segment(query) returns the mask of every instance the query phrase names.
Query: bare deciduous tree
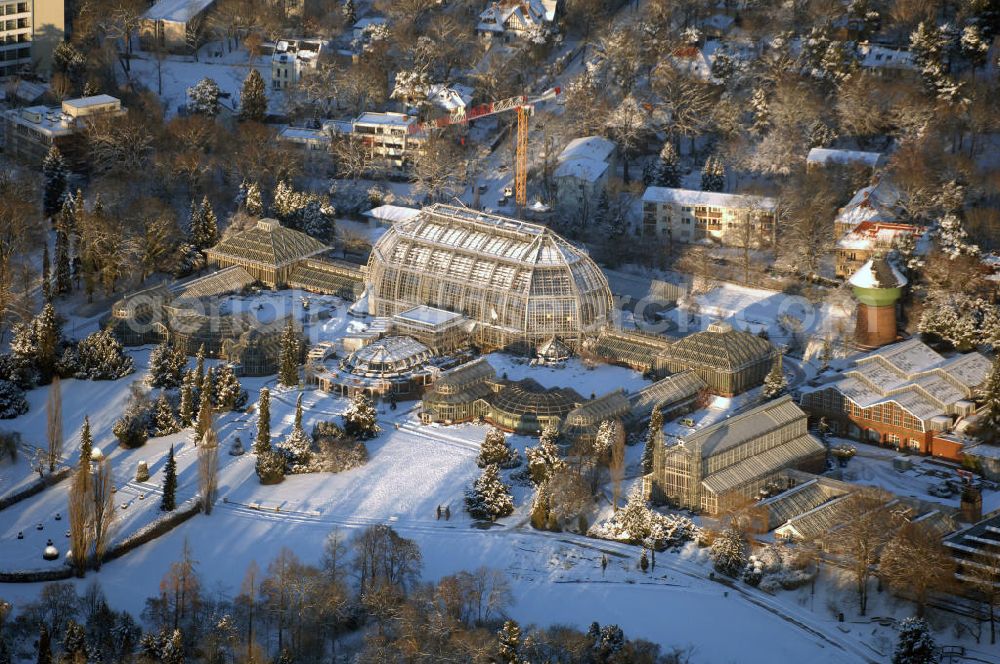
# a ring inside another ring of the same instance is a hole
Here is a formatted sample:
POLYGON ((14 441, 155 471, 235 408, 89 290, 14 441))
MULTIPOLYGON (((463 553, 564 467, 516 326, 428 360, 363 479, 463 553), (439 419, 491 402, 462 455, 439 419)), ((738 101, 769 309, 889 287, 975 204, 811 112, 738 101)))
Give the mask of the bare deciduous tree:
POLYGON ((219 447, 217 435, 210 421, 198 449, 198 459, 199 489, 202 497, 204 514, 211 514, 218 490, 218 453, 219 447))
POLYGON ((939 536, 922 524, 910 522, 900 527, 885 546, 878 567, 878 575, 895 594, 913 599, 917 606, 917 617, 923 617, 931 593, 947 590, 953 578, 954 563, 942 544, 939 536))
POLYGON ((891 536, 896 518, 886 507, 890 497, 881 490, 865 488, 856 492, 845 499, 845 504, 836 534, 838 545, 843 548, 849 559, 849 570, 855 581, 859 605, 859 611, 862 616, 866 615, 867 607, 869 582, 874 574, 876 564, 882 548, 891 536))
POLYGON ((94 567, 99 570, 115 524, 116 513, 114 503, 114 489, 110 461, 104 459, 98 462, 93 477, 93 504, 92 513, 94 556, 94 567))

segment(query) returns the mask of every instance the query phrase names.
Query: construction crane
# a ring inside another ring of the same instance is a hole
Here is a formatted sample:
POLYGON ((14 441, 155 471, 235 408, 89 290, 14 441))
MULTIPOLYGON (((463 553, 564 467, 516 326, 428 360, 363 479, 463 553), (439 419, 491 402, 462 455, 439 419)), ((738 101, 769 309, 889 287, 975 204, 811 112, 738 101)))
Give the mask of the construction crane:
POLYGON ((552 87, 536 97, 529 98, 526 94, 475 106, 468 110, 456 109, 446 116, 424 123, 415 123, 408 126, 408 133, 418 133, 430 128, 440 128, 457 124, 464 124, 477 119, 514 110, 517 114, 516 148, 514 189, 516 205, 520 208, 526 207, 527 201, 528 142, 529 128, 529 118, 533 114, 535 105, 554 99, 561 93, 561 87, 552 87))

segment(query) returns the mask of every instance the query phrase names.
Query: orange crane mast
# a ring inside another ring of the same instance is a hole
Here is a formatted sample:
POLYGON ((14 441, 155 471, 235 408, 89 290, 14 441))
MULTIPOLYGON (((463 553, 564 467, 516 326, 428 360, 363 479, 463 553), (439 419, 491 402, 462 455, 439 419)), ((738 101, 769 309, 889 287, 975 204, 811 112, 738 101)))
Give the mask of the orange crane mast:
POLYGON ((442 128, 450 125, 467 123, 473 120, 513 110, 517 112, 516 150, 514 188, 516 205, 523 210, 527 203, 528 142, 529 128, 529 117, 533 114, 535 105, 556 98, 561 92, 561 87, 554 87, 533 98, 523 95, 486 103, 467 110, 457 109, 448 115, 425 123, 415 123, 408 126, 408 133, 417 133, 432 128, 442 128))

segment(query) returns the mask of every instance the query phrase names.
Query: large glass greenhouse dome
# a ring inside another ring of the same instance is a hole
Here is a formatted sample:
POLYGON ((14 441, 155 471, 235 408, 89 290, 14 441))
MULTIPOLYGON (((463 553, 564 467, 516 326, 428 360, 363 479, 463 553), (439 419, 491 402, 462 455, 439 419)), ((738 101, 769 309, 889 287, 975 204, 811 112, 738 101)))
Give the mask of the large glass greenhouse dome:
POLYGON ((585 252, 543 226, 463 208, 438 204, 423 209, 415 218, 395 224, 376 242, 368 265, 369 311, 376 316, 391 316, 418 305, 426 305, 463 314, 476 323, 475 341, 484 348, 533 347, 553 337, 577 349, 585 336, 595 333, 607 322, 613 301, 605 276, 585 252))

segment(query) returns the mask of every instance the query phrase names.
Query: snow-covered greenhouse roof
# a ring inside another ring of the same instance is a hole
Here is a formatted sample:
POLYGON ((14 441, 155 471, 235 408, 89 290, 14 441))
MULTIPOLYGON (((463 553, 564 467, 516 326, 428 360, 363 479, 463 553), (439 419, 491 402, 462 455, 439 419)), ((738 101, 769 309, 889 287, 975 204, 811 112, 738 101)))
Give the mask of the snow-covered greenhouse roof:
POLYGON ((197 299, 217 296, 222 294, 238 292, 254 283, 255 279, 244 269, 238 266, 231 266, 206 276, 191 281, 184 285, 174 305, 181 306, 180 300, 189 299, 197 299))
POLYGON ((661 357, 668 362, 676 362, 689 367, 708 367, 724 372, 735 372, 773 356, 775 350, 769 341, 749 332, 736 330, 726 323, 714 323, 706 330, 692 334, 674 343, 661 352, 661 357))
POLYGON ((768 521, 768 530, 772 530, 792 520, 802 516, 830 501, 847 494, 851 491, 850 486, 831 479, 816 477, 794 487, 780 494, 760 502, 757 507, 766 513, 768 521))
POLYGON ((683 439, 684 446, 689 449, 700 449, 702 458, 707 458, 739 445, 751 439, 756 438, 805 417, 805 413, 786 395, 745 412, 731 417, 691 434, 683 439))
POLYGON ((991 369, 991 362, 978 352, 959 355, 946 359, 918 339, 911 339, 883 347, 857 360, 853 368, 846 372, 840 380, 804 390, 807 394, 832 388, 862 409, 884 403, 895 403, 917 418, 925 422, 935 417, 956 413, 962 403, 972 398, 975 389, 985 381, 991 369))
POLYGON ((670 340, 665 337, 632 331, 605 329, 600 333, 593 351, 599 356, 608 360, 638 366, 652 367, 657 356, 670 345, 670 340))
POLYGON ((717 495, 722 494, 747 485, 756 480, 767 477, 808 457, 825 454, 826 448, 820 441, 810 434, 806 433, 758 454, 746 458, 707 476, 702 482, 704 487, 717 495))
POLYGON ((494 369, 485 358, 480 357, 457 367, 446 372, 435 382, 433 390, 440 395, 447 395, 460 394, 472 386, 493 380, 496 375, 494 369))
POLYGON ((206 252, 210 256, 222 256, 232 259, 247 261, 271 267, 284 266, 327 251, 328 247, 322 243, 306 234, 283 226, 275 219, 261 219, 254 227, 225 238, 206 252))

